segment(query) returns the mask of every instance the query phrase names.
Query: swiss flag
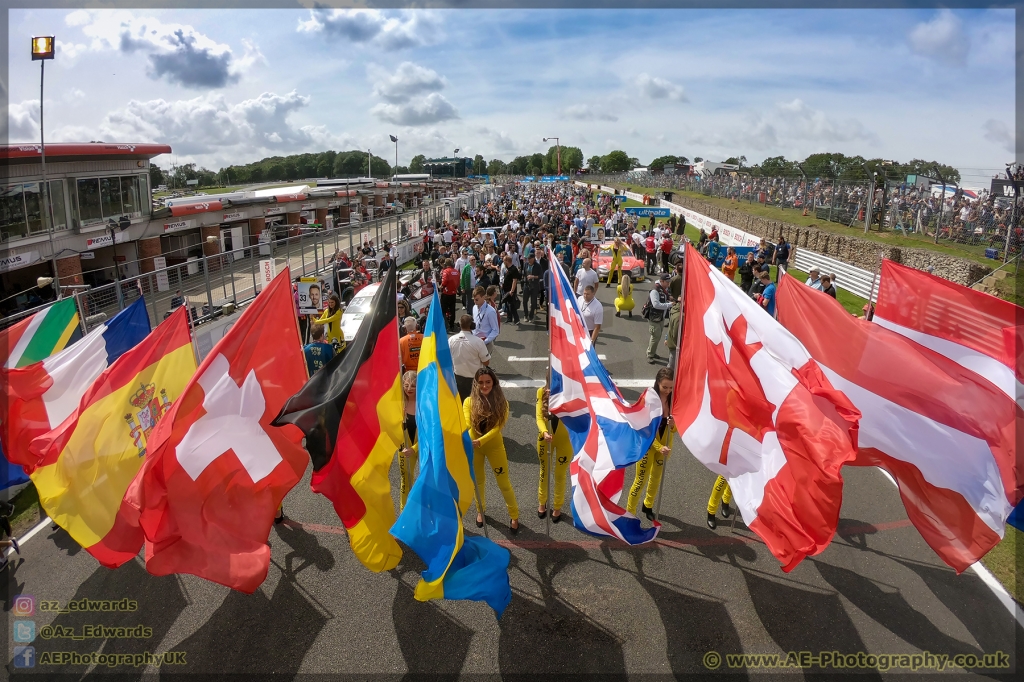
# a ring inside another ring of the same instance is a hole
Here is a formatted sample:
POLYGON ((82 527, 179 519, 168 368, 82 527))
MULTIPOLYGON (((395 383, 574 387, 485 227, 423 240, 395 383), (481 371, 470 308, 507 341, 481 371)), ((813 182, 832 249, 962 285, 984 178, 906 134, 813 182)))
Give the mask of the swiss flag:
POLYGON ((834 389, 800 342, 688 244, 686 248, 684 302, 686 314, 673 400, 673 416, 687 449, 711 470, 727 478, 746 525, 759 535, 788 572, 807 555, 818 554, 828 545, 836 529, 842 497, 841 466, 856 456, 859 413, 844 394, 834 389))
POLYGON ((310 459, 301 446, 302 432, 294 426, 269 426, 287 399, 305 384, 306 371, 286 268, 255 299, 205 359, 173 407, 153 431, 146 463, 126 494, 125 501, 139 511, 146 542, 146 567, 151 574, 190 573, 249 594, 256 590, 268 574, 270 549, 266 543, 279 503, 301 478, 310 459))

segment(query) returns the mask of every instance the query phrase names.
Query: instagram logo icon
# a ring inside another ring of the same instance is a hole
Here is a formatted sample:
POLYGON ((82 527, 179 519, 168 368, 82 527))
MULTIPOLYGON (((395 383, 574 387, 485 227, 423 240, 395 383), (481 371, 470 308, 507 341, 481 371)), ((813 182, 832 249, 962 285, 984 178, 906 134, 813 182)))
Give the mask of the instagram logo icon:
POLYGON ((30 616, 34 614, 35 606, 35 600, 32 595, 24 594, 14 597, 13 610, 14 615, 19 617, 30 616))

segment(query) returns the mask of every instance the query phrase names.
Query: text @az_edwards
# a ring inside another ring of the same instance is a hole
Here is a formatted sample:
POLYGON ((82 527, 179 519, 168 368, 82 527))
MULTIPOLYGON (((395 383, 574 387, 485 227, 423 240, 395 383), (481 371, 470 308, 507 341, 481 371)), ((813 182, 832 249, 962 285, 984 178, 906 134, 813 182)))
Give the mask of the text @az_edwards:
POLYGON ((94 624, 82 626, 77 632, 75 627, 58 625, 46 625, 39 629, 39 637, 45 640, 54 639, 71 639, 75 640, 94 639, 148 639, 152 637, 152 627, 141 625, 123 627, 94 624))
MULTIPOLYGON (((1003 670, 1010 668, 1010 654, 1000 651, 989 654, 935 654, 927 651, 915 654, 868 654, 864 652, 846 653, 835 651, 821 651, 816 653, 809 651, 791 652, 784 654, 725 654, 724 659, 727 669, 802 669, 815 668, 841 670, 869 669, 878 671, 899 670, 932 670, 939 671, 953 669, 978 670, 986 669, 1003 670)), ((722 666, 723 656, 716 651, 708 651, 703 658, 704 666, 710 670, 716 670, 722 666)))

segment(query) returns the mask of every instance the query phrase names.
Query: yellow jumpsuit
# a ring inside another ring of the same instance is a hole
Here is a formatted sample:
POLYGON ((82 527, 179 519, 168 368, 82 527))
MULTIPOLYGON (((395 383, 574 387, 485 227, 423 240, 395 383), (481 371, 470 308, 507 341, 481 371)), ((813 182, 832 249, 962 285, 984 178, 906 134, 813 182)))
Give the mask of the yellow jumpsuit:
POLYGON ((672 439, 676 427, 666 427, 663 432, 659 427, 659 432, 648 452, 637 464, 634 482, 630 489, 627 501, 627 511, 635 515, 640 494, 646 481, 647 489, 643 504, 646 508, 653 509, 663 474, 666 456, 662 456, 660 450, 661 446, 672 447, 672 439))
POLYGON ((716 480, 707 506, 707 513, 713 517, 717 512, 720 502, 728 505, 732 502, 731 489, 727 481, 723 476, 719 475, 716 480))
MULTIPOLYGON (((471 423, 472 405, 472 395, 464 400, 464 414, 466 422, 470 426, 469 431, 471 439, 480 441, 480 445, 474 448, 474 475, 479 497, 479 511, 482 515, 486 510, 486 491, 484 467, 485 458, 490 465, 507 506, 510 519, 519 519, 519 510, 508 472, 508 460, 500 428, 494 428, 482 435, 477 431, 476 426, 471 423)), ((507 421, 508 415, 506 411, 499 423, 507 421)))
POLYGON ((620 280, 621 278, 623 259, 622 250, 613 248, 611 249, 612 253, 612 259, 609 268, 607 280, 607 285, 611 284, 614 273, 618 271, 620 280))
MULTIPOLYGON (((412 458, 418 459, 419 455, 418 448, 418 437, 412 437, 407 428, 406 422, 403 420, 403 433, 406 443, 411 443, 408 447, 411 449, 413 454, 408 457, 402 455, 401 451, 398 452, 398 456, 400 473, 400 511, 403 509, 407 501, 408 495, 414 481, 414 463, 408 460, 412 458)), ((411 416, 407 414, 406 417, 411 416)))
POLYGON ((555 430, 552 434, 553 438, 550 442, 544 440, 543 436, 544 432, 551 432, 550 422, 544 417, 543 386, 537 390, 536 416, 538 428, 537 450, 540 463, 540 468, 538 494, 538 505, 545 505, 548 500, 548 488, 547 455, 549 447, 555 464, 554 471, 554 496, 552 510, 560 510, 564 502, 567 474, 573 455, 572 447, 567 430, 563 423, 559 421, 555 430))
POLYGON ((630 284, 628 293, 624 293, 621 283, 617 287, 617 296, 614 301, 614 305, 617 312, 625 311, 629 312, 633 310, 635 306, 635 302, 633 298, 633 289, 632 284, 630 284))
POLYGON ((339 307, 334 314, 331 314, 330 308, 325 308, 319 317, 314 320, 317 323, 324 325, 325 329, 325 335, 328 343, 332 343, 337 339, 339 347, 339 352, 345 349, 346 343, 341 327, 341 321, 342 311, 339 307))

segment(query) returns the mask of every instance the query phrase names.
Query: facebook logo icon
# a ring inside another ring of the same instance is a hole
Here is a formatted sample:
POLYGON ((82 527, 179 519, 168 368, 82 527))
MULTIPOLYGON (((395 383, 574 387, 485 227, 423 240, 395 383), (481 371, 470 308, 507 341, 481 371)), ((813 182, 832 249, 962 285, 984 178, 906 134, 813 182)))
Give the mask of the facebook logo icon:
POLYGON ((14 646, 14 653, 13 662, 15 668, 34 668, 35 664, 35 651, 34 646, 14 646))

